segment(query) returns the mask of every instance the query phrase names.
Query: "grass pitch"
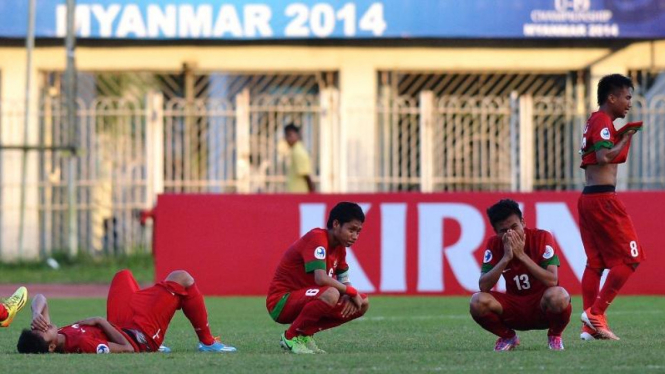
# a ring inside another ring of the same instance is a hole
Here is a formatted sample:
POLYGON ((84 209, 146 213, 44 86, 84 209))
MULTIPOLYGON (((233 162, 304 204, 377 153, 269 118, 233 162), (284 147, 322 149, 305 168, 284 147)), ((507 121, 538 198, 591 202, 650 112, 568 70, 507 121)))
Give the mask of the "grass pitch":
MULTIPOLYGON (((15 352, 15 345, 21 329, 28 326, 30 314, 27 309, 21 312, 10 328, 0 330, 0 365, 5 373, 107 373, 111 372, 134 373, 277 373, 365 372, 388 373, 436 372, 561 372, 572 373, 589 372, 606 373, 610 372, 665 373, 665 297, 621 297, 611 306, 608 316, 611 326, 622 339, 618 342, 599 341, 582 343, 579 339, 581 303, 579 298, 574 299, 573 319, 564 334, 565 352, 548 351, 545 331, 519 332, 522 343, 515 352, 492 352, 495 338, 475 324, 468 314, 468 297, 372 297, 370 311, 363 319, 317 335, 318 346, 327 351, 327 355, 297 356, 283 353, 278 344, 279 337, 284 328, 271 320, 265 310, 263 298, 207 298, 207 304, 213 333, 222 335, 222 341, 236 346, 240 352, 233 354, 205 354, 196 352, 196 337, 184 316, 178 311, 164 342, 174 350, 171 354, 77 355, 20 355, 15 352)), ((53 322, 61 326, 89 316, 105 315, 105 301, 101 299, 51 299, 50 306, 53 322)))

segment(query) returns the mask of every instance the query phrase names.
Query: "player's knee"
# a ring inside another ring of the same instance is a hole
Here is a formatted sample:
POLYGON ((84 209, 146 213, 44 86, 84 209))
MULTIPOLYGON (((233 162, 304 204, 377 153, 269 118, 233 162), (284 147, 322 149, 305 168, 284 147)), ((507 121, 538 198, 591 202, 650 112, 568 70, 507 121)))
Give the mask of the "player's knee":
POLYGON ((183 270, 177 270, 172 272, 167 276, 166 280, 174 282, 179 284, 186 288, 192 286, 194 283, 194 279, 187 271, 183 270))
POLYGON ((363 315, 368 311, 369 307, 369 301, 368 297, 364 297, 362 302, 360 312, 361 315, 363 315))
POLYGON ((570 302, 570 297, 566 290, 563 287, 557 286, 555 287, 550 287, 545 293, 543 297, 547 309, 550 311, 555 313, 560 312, 567 308, 570 302))
POLYGON ((489 307, 489 301, 488 294, 483 292, 476 292, 472 297, 470 301, 470 313, 473 315, 480 315, 484 314, 488 311, 489 307))
POLYGON ((319 298, 323 301, 330 305, 335 305, 338 301, 340 297, 340 293, 336 288, 330 287, 325 291, 323 292, 319 298))

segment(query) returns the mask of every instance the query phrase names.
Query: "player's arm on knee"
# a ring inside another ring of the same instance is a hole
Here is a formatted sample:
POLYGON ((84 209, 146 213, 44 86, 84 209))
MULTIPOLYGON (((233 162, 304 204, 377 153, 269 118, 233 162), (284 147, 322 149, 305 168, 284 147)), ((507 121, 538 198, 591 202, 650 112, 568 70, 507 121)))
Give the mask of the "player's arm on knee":
POLYGON ((342 294, 347 294, 352 297, 357 296, 358 294, 357 290, 350 285, 351 284, 346 285, 331 277, 327 274, 325 270, 320 269, 316 269, 314 272, 314 278, 317 285, 322 287, 327 286, 332 287, 338 290, 342 294))

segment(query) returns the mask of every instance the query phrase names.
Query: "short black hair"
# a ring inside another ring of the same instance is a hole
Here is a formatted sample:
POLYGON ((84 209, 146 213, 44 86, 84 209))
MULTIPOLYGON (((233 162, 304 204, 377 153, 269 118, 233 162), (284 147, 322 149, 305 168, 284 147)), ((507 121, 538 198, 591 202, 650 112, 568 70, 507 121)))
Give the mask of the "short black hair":
POLYGON ((522 213, 517 202, 511 199, 503 199, 498 202, 487 209, 487 215, 493 228, 494 228, 496 224, 506 219, 512 215, 517 215, 520 220, 523 218, 522 213))
POLYGON ((632 80, 628 77, 624 76, 620 74, 613 74, 602 77, 598 85, 597 94, 597 101, 599 106, 604 104, 608 100, 609 95, 623 88, 629 88, 634 89, 632 80))
POLYGON ((291 131, 295 132, 299 134, 300 132, 300 128, 295 125, 296 124, 291 123, 284 127, 284 132, 286 133, 291 131))
POLYGON ((17 349, 19 353, 30 354, 34 354, 49 353, 49 345, 43 337, 35 332, 29 329, 23 329, 18 341, 17 345, 17 349))
POLYGON ((361 208, 358 204, 351 202, 340 202, 330 211, 327 223, 327 228, 330 229, 333 227, 333 222, 336 220, 342 225, 355 219, 363 223, 365 219, 365 216, 361 208))

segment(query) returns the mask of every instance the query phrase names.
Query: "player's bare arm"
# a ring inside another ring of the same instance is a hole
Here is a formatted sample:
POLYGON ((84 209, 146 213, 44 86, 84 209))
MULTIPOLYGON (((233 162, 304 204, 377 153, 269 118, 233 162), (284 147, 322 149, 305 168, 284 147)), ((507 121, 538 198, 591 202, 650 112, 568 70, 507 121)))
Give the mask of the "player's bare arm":
POLYGON ((504 236, 508 237, 508 241, 510 242, 513 249, 513 253, 516 258, 525 265, 530 273, 548 287, 555 287, 558 283, 558 279, 557 266, 553 265, 549 265, 546 270, 544 269, 533 261, 524 251, 525 243, 525 238, 519 235, 516 231, 511 230, 504 236))
POLYGON ((108 338, 109 348, 112 353, 126 353, 135 352, 134 348, 128 340, 114 327, 105 319, 101 317, 93 317, 77 322, 80 325, 84 325, 97 326, 101 328, 108 338))
POLYGON ((616 185, 618 165, 610 162, 619 155, 626 146, 631 137, 635 134, 635 130, 628 130, 622 137, 620 141, 610 149, 605 148, 599 149, 596 153, 597 165, 588 165, 586 169, 586 186, 603 185, 616 185))
POLYGON ((38 294, 34 296, 31 306, 32 312, 32 316, 31 329, 39 331, 46 331, 51 323, 50 318, 48 306, 46 297, 42 294, 38 294))
POLYGON ((313 181, 310 175, 308 174, 309 175, 305 175, 304 178, 307 184, 309 192, 315 192, 315 186, 313 181))
MULTIPOLYGON (((331 277, 326 274, 325 270, 319 269, 314 270, 314 275, 315 281, 318 286, 329 286, 334 288, 338 290, 342 295, 346 295, 350 287, 350 283, 344 284, 331 277)), ((362 306, 362 298, 357 293, 354 297, 350 297, 350 300, 358 310, 362 306)))
POLYGON ((501 276, 507 265, 513 258, 513 252, 509 244, 503 238, 504 248, 504 254, 501 260, 489 271, 481 274, 479 281, 479 288, 481 292, 489 292, 496 284, 501 276))

